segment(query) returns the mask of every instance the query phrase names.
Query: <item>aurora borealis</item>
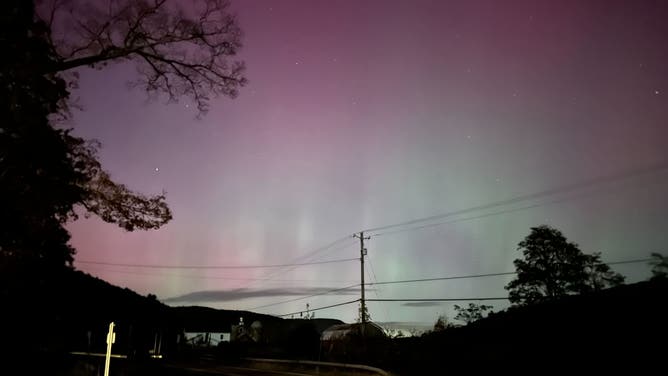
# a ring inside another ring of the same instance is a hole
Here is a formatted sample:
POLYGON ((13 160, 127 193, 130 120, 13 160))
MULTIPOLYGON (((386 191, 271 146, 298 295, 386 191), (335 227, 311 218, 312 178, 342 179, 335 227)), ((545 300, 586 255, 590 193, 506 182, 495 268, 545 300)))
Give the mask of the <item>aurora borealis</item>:
MULTIPOLYGON (((194 265, 247 265, 291 263, 321 246, 361 230, 481 205, 615 174, 668 163, 668 47, 666 43, 668 2, 656 1, 235 1, 233 5, 245 34, 241 58, 246 61, 249 83, 236 99, 219 98, 211 102, 211 111, 200 120, 192 104, 148 102, 144 93, 126 88, 135 71, 131 65, 115 65, 100 71, 82 70, 78 95, 83 109, 71 119, 76 134, 102 141, 101 160, 115 179, 142 193, 165 192, 175 220, 157 231, 128 233, 93 217, 70 224, 78 260, 131 264, 194 265)), ((536 225, 546 223, 558 228, 587 253, 601 251, 604 262, 644 258, 651 252, 666 252, 668 170, 664 169, 568 194, 554 195, 499 208, 510 209, 532 204, 546 204, 487 217, 484 210, 456 218, 479 217, 436 226, 373 237, 368 242, 369 280, 397 280, 513 271, 516 244, 536 225)), ((267 277, 268 269, 168 270, 75 264, 77 268, 121 286, 165 300, 198 292, 209 300, 172 303, 247 309, 360 282, 358 262, 279 269, 267 277)), ((506 277, 379 286, 366 294, 371 298, 488 297, 505 295, 506 277)), ((452 304, 370 303, 371 316, 378 321, 433 322, 441 312, 452 316, 452 304)), ((333 294, 272 306, 257 311, 281 314, 358 298, 333 294)), ((312 259, 321 260, 359 257, 358 241, 351 238, 312 259)), ((614 266, 631 282, 646 278, 650 269, 644 263, 614 266)), ((316 316, 355 320, 357 307, 352 305, 316 312, 316 316)))

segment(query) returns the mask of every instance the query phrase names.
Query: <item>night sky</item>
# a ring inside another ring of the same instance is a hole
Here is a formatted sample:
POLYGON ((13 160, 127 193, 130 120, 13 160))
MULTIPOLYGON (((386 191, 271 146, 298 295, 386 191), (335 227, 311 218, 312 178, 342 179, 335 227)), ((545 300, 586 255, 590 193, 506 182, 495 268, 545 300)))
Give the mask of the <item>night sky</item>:
MULTIPOLYGON (((604 262, 646 258, 650 252, 667 252, 668 168, 668 112, 668 1, 237 1, 232 5, 246 36, 240 58, 246 61, 249 83, 236 99, 213 99, 210 112, 200 120, 193 103, 166 104, 164 100, 148 101, 144 92, 126 88, 135 76, 133 65, 114 65, 101 71, 81 70, 80 89, 75 93, 84 110, 74 114, 71 124, 77 135, 102 141, 100 159, 115 179, 142 193, 166 193, 175 220, 157 231, 129 233, 95 218, 81 219, 69 225, 79 261, 161 265, 262 265, 359 257, 359 241, 349 236, 355 232, 554 189, 557 194, 418 224, 449 223, 394 233, 370 232, 367 281, 382 281, 514 271, 517 245, 535 225, 548 224, 559 229, 587 253, 601 251, 604 262), (649 168, 649 172, 562 192, 561 187, 649 168), (347 236, 346 240, 313 255, 314 250, 347 236)), ((359 263, 353 261, 287 269, 160 269, 94 265, 75 262, 76 268, 142 294, 153 293, 173 305, 200 305, 245 310, 359 282, 359 263)), ((366 293, 369 298, 437 298, 502 297, 510 276, 408 284, 384 285, 366 293)), ((433 323, 439 314, 453 316, 451 303, 369 303, 373 320, 433 323)), ((261 308, 259 312, 279 314, 356 299, 356 290, 261 308)), ((352 322, 358 313, 356 304, 316 312, 316 317, 333 317, 352 322)), ((647 264, 615 265, 632 283, 649 277, 647 264)), ((492 302, 498 310, 509 303, 492 302)))

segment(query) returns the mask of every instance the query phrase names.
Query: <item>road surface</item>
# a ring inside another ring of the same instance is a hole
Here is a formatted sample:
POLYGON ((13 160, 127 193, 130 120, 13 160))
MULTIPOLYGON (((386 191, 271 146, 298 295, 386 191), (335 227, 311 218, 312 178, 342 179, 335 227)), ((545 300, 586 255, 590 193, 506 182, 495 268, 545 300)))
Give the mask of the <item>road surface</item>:
POLYGON ((169 367, 168 375, 186 375, 190 376, 199 375, 238 376, 312 376, 312 374, 282 371, 260 370, 250 368, 225 366, 218 366, 213 368, 179 367, 180 368, 169 367))

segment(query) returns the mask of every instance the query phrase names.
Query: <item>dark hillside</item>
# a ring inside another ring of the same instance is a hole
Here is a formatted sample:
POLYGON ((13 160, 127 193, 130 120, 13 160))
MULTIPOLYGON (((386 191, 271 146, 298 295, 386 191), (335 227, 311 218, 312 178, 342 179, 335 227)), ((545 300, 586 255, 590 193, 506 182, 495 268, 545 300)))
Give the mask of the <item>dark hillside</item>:
POLYGON ((467 326, 429 334, 420 338, 409 338, 397 341, 396 351, 401 359, 394 364, 400 369, 417 364, 426 369, 438 369, 446 356, 450 365, 464 366, 471 364, 505 364, 520 368, 534 364, 551 364, 562 367, 578 365, 607 368, 613 365, 637 366, 651 364, 665 355, 665 340, 668 336, 668 280, 658 280, 621 286, 594 293, 577 296, 570 296, 554 301, 531 306, 510 308, 467 326))

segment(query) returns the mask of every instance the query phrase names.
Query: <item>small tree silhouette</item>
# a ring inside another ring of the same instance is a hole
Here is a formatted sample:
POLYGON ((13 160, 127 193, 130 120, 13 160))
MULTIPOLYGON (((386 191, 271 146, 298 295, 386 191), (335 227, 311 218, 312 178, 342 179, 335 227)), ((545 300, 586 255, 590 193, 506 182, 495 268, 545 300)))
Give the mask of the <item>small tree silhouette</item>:
POLYGON ((486 305, 478 305, 474 303, 469 303, 468 307, 462 307, 458 305, 454 305, 454 308, 457 313, 454 320, 458 320, 468 324, 481 319, 485 317, 487 311, 491 310, 494 307, 486 305))

